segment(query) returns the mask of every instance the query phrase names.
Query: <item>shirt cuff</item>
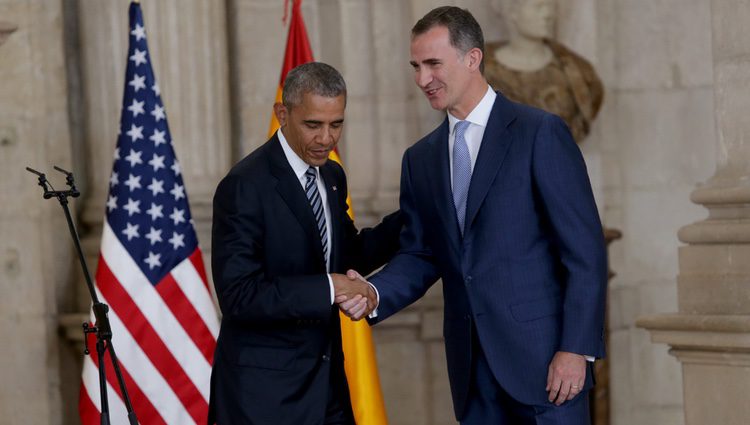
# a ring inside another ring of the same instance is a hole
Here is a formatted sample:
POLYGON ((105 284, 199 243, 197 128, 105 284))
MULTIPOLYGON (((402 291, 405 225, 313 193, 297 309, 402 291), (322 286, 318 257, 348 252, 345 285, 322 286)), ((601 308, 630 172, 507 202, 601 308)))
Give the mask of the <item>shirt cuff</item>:
POLYGON ((331 305, 333 305, 335 300, 335 292, 333 283, 332 278, 330 274, 327 274, 327 277, 329 285, 330 295, 331 305))
POLYGON ((377 307, 379 306, 380 297, 377 289, 372 283, 368 282, 367 282, 375 292, 376 294, 377 303, 375 308, 368 316, 368 318, 372 319, 377 317, 378 315, 377 307))
POLYGON ((585 358, 587 362, 592 362, 592 364, 595 360, 595 357, 593 356, 584 355, 585 358))

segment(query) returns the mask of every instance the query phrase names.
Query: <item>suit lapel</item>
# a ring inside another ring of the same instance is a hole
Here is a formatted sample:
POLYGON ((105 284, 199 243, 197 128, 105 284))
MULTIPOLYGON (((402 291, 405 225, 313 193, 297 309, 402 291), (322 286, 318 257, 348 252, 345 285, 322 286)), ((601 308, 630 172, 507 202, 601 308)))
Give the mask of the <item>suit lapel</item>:
POLYGON ((272 167, 271 172, 277 180, 276 189, 280 196, 285 202, 298 220, 307 236, 311 248, 317 257, 323 260, 323 252, 317 225, 310 204, 298 179, 286 158, 278 138, 274 135, 269 144, 269 156, 272 167))
POLYGON ((335 241, 339 241, 342 234, 341 224, 342 220, 341 214, 343 214, 341 198, 347 195, 338 188, 338 184, 335 179, 331 161, 330 159, 324 166, 320 167, 320 173, 326 189, 327 201, 329 207, 331 219, 330 228, 332 233, 329 235, 331 255, 330 256, 330 270, 335 271, 339 270, 340 244, 335 241))
POLYGON ((433 197, 436 203, 436 210, 442 221, 449 239, 456 250, 459 245, 460 235, 456 215, 455 208, 452 197, 452 190, 450 180, 448 145, 448 136, 449 128, 447 117, 435 133, 434 131, 430 140, 431 150, 431 155, 429 162, 425 168, 428 174, 426 178, 431 182, 433 197), (434 175, 429 174, 434 172, 434 175))
POLYGON ((512 134, 507 128, 516 117, 511 103, 498 93, 487 124, 476 163, 473 171, 468 194, 465 225, 465 233, 469 233, 472 224, 498 172, 502 166, 508 150, 513 140, 512 134))

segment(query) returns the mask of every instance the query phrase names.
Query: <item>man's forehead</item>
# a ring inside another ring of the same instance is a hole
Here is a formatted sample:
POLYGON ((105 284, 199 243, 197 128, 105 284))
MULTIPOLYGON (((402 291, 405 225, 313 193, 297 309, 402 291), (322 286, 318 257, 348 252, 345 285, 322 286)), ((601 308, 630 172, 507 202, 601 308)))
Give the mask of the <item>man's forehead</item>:
POLYGON ((439 51, 448 48, 453 49, 450 40, 450 35, 448 29, 442 26, 436 26, 423 33, 413 36, 411 42, 411 49, 414 54, 415 50, 426 51, 439 51))

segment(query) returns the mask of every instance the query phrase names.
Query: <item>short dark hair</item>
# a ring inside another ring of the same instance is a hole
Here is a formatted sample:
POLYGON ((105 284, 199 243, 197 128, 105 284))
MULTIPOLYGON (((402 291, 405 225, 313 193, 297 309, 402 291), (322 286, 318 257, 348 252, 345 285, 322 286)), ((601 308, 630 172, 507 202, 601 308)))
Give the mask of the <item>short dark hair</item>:
POLYGON ((340 73, 333 67, 327 64, 320 62, 311 62, 298 66, 292 69, 287 75, 284 82, 282 94, 282 104, 288 108, 301 104, 304 93, 310 93, 326 97, 337 97, 343 94, 346 98, 346 85, 344 80, 340 73))
POLYGON ((468 10, 453 6, 443 6, 434 9, 429 12, 414 25, 411 32, 412 38, 425 33, 434 27, 439 26, 443 26, 447 28, 449 32, 449 37, 451 45, 465 55, 470 50, 474 48, 480 49, 482 53, 482 59, 480 63, 480 72, 484 72, 484 39, 482 29, 474 17, 468 10))

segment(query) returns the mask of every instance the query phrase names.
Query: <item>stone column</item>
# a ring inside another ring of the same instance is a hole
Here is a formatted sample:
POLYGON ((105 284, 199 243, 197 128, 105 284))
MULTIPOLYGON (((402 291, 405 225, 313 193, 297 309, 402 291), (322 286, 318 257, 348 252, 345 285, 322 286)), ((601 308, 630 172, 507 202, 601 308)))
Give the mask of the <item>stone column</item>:
POLYGON ((0 333, 2 352, 0 358, 0 423, 30 423, 41 424, 58 423, 63 411, 60 396, 61 391, 77 392, 77 388, 66 387, 61 382, 59 336, 55 331, 57 314, 67 295, 65 289, 72 264, 72 252, 66 221, 56 200, 44 200, 36 177, 25 170, 25 165, 48 173, 48 178, 57 189, 64 187, 64 177, 52 169, 53 163, 69 170, 71 162, 70 128, 68 123, 65 57, 63 47, 62 2, 30 1, 20 2, 0 2, 0 126, 0 206, 0 333))
POLYGON ((750 107, 750 32, 746 24, 750 18, 750 10, 744 0, 712 0, 712 21, 715 116, 718 133, 718 163, 715 175, 692 192, 691 200, 708 208, 708 218, 681 228, 678 235, 686 245, 679 249, 678 313, 640 317, 637 325, 649 329, 654 342, 665 343, 672 347, 670 351, 682 364, 685 419, 687 425, 722 424, 733 425, 746 424, 750 414, 747 396, 750 390, 750 262, 750 160, 750 117, 746 114, 750 107))

